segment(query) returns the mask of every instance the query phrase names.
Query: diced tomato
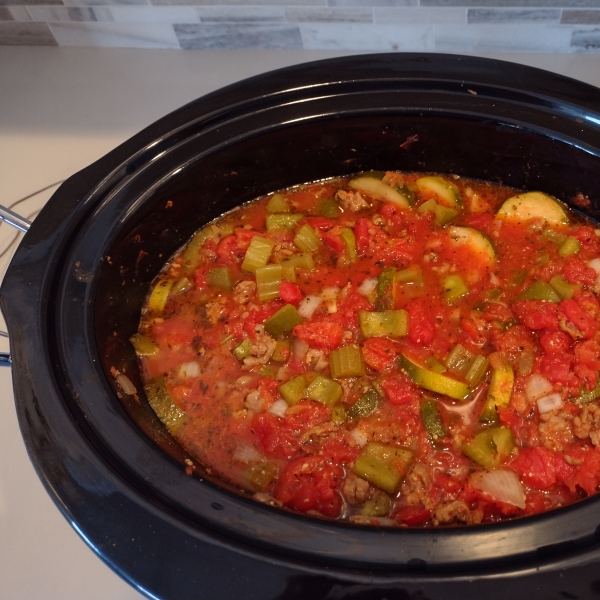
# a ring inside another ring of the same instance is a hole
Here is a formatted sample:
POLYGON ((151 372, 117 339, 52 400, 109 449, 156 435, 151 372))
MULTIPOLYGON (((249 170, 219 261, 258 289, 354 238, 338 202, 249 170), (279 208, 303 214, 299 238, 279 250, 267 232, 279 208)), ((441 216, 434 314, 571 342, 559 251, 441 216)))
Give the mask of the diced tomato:
POLYGON ((328 421, 331 417, 331 408, 319 402, 306 400, 293 405, 287 409, 285 416, 285 425, 295 432, 301 433, 308 430, 314 426, 328 421))
POLYGON ((311 347, 331 350, 335 349, 341 344, 344 335, 344 331, 341 325, 337 322, 329 318, 320 318, 310 322, 300 324, 294 327, 293 334, 300 339, 307 342, 311 347))
POLYGON ((580 259, 575 256, 570 256, 565 259, 562 271, 565 278, 569 283, 578 283, 593 286, 597 278, 597 274, 592 268, 588 266, 580 259))
POLYGON ((519 356, 524 352, 533 352, 536 346, 531 333, 527 328, 522 325, 515 325, 495 335, 493 339, 496 349, 502 352, 506 360, 514 359, 519 356))
POLYGON ((396 520, 408 526, 418 526, 423 525, 431 519, 431 511, 426 508, 421 504, 415 505, 408 505, 400 508, 395 515, 396 520))
POLYGON ((222 263, 227 264, 232 264, 239 261, 239 259, 243 257, 245 253, 245 249, 241 249, 238 245, 238 240, 236 236, 230 235, 222 239, 217 246, 216 253, 222 263))
POLYGON ((312 227, 316 229, 323 230, 328 230, 332 228, 337 225, 338 225, 337 221, 323 217, 306 217, 306 222, 312 227))
POLYGON ((385 338, 375 337, 373 338, 368 338, 364 343, 362 347, 362 355, 367 365, 377 371, 381 371, 387 367, 393 365, 397 357, 398 353, 396 345, 391 341, 385 338))
POLYGON ((523 482, 534 487, 545 490, 551 488, 557 481, 556 472, 554 464, 554 457, 553 453, 543 447, 536 447, 532 448, 521 449, 519 454, 507 465, 517 472, 523 482))
POLYGON ((381 386, 391 404, 398 405, 405 404, 413 400, 419 399, 421 395, 419 390, 406 374, 400 372, 385 379, 381 382, 381 386))
POLYGON ((497 406, 496 409, 502 425, 506 425, 512 429, 516 427, 520 424, 520 418, 510 407, 497 406))
POLYGON ((593 317, 589 316, 574 299, 570 299, 564 300, 560 303, 560 311, 566 316, 567 320, 573 324, 587 339, 591 339, 598 330, 598 324, 593 317))
POLYGON ((321 237, 325 244, 333 250, 335 254, 339 255, 345 250, 346 246, 344 240, 338 235, 331 233, 327 231, 321 231, 321 237))
POLYGON ((540 373, 550 381, 553 383, 567 383, 571 375, 572 356, 569 354, 563 353, 565 354, 556 354, 544 355, 540 361, 540 373))
POLYGON ((420 346, 427 346, 431 344, 435 337, 435 328, 432 320, 428 314, 425 303, 420 299, 416 299, 409 302, 405 308, 409 314, 408 337, 413 344, 420 346))
POLYGON ((532 330, 546 329, 550 331, 555 331, 559 330, 559 316, 557 304, 535 300, 520 300, 512 303, 512 309, 514 313, 521 322, 532 330))
POLYGON ((474 213, 466 216, 463 220, 464 226, 473 228, 478 230, 484 233, 489 233, 492 227, 494 220, 494 215, 488 212, 482 212, 480 213, 474 213))
POLYGON ((319 452, 319 454, 335 464, 348 464, 353 462, 361 451, 359 446, 350 447, 344 440, 334 438, 330 438, 323 443, 319 452))
POLYGON ((274 491, 274 497, 290 508, 303 512, 314 510, 326 516, 334 518, 339 515, 342 504, 342 500, 337 488, 344 474, 340 467, 329 464, 322 456, 312 456, 297 459, 289 463, 281 474, 274 491))
POLYGON ((357 220, 354 230, 357 251, 359 255, 363 255, 369 247, 371 236, 369 230, 374 227, 373 223, 368 219, 363 217, 357 220))
POLYGON ((197 335, 191 322, 178 317, 174 317, 159 323, 155 323, 152 328, 152 334, 157 343, 161 346, 190 345, 197 335))
POLYGON ((581 488, 589 495, 594 494, 600 484, 600 454, 599 450, 583 447, 569 449, 565 454, 576 461, 582 461, 576 468, 575 472, 569 477, 565 478, 566 483, 571 491, 575 492, 577 487, 581 488))
POLYGON ((578 342, 574 348, 575 360, 579 363, 581 363, 590 368, 599 371, 600 369, 600 344, 595 340, 586 340, 588 341, 578 342))
POLYGON ((300 303, 303 297, 300 287, 296 284, 286 280, 283 280, 280 285, 279 295, 282 300, 287 303, 292 304, 296 306, 300 303))
POLYGON ((252 422, 252 428, 260 441, 265 452, 268 456, 281 459, 289 459, 299 454, 300 450, 300 446, 293 430, 285 426, 285 419, 268 412, 264 412, 254 416, 252 422))
POLYGON ((546 354, 558 354, 566 352, 569 350, 571 343, 571 339, 569 335, 562 331, 556 331, 552 332, 547 332, 540 336, 540 344, 546 354))
POLYGON ((495 302, 489 302, 485 304, 485 309, 481 314, 481 318, 487 321, 498 321, 502 323, 509 323, 514 320, 514 316, 510 308, 499 303, 495 302))
POLYGON ((592 293, 588 292, 580 292, 574 296, 574 299, 585 312, 591 317, 596 318, 600 312, 600 305, 596 297, 592 293))
POLYGON ((372 310, 372 305, 365 297, 355 291, 351 291, 350 293, 338 300, 338 311, 337 315, 341 319, 341 323, 344 328, 352 331, 357 332, 359 328, 358 315, 358 311, 363 310, 372 310))
POLYGON ((598 253, 598 236, 596 236, 593 228, 586 226, 580 226, 572 234, 582 245, 582 250, 593 256, 598 253))

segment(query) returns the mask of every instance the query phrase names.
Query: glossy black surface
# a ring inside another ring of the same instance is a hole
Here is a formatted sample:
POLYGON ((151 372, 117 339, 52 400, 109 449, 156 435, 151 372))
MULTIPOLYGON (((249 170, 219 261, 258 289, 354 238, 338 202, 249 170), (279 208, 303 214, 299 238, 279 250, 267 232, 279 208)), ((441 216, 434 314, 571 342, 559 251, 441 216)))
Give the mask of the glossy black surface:
POLYGON ((476 597, 592 598, 600 594, 600 497, 549 514, 492 526, 430 530, 378 530, 300 517, 249 501, 214 481, 197 465, 198 476, 188 477, 180 464, 186 458, 143 402, 118 398, 107 371, 112 365, 124 371, 141 388, 128 338, 136 329, 147 286, 170 255, 204 223, 244 201, 285 186, 372 169, 435 171, 485 179, 524 189, 542 189, 568 202, 579 191, 593 200, 588 215, 597 219, 600 209, 600 90, 559 76, 503 62, 446 55, 395 54, 345 58, 301 65, 247 80, 206 96, 165 117, 68 181, 52 197, 21 244, 0 291, 12 341, 17 406, 26 444, 41 479, 61 510, 102 559, 143 592, 161 598, 397 598, 408 599, 476 597), (401 144, 415 134, 419 139, 405 149, 401 144))

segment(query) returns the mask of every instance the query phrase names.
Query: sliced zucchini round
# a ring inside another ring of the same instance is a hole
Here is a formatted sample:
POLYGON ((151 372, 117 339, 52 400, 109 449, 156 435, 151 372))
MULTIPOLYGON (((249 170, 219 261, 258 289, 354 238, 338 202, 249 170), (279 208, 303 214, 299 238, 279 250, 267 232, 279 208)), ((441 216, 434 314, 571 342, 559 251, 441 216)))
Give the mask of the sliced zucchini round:
POLYGON ((510 198, 503 203, 496 216, 500 218, 512 220, 523 221, 534 219, 542 219, 551 224, 559 225, 564 224, 568 224, 568 218, 563 208, 557 200, 541 192, 528 192, 510 198))
POLYGON ((481 259, 488 263, 494 263, 496 256, 494 246, 487 236, 475 229, 468 227, 450 226, 448 230, 450 238, 454 244, 468 247, 473 253, 479 255, 481 259))
POLYGON ((384 182, 373 177, 365 176, 360 176, 350 181, 348 185, 353 189, 363 192, 373 198, 393 203, 405 208, 409 208, 410 204, 407 198, 397 190, 384 183, 384 182))
POLYGON ((450 182, 440 177, 432 176, 428 176, 417 179, 415 184, 419 192, 426 195, 434 195, 441 204, 450 208, 460 208, 462 204, 460 193, 457 187, 450 182))

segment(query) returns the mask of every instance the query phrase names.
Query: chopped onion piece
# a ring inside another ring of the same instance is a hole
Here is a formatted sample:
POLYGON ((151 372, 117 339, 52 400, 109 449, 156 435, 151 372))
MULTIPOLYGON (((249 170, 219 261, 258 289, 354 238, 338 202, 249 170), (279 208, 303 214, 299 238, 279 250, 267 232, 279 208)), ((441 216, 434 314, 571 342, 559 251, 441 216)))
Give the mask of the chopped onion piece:
POLYGON ((550 394, 553 390, 553 386, 549 380, 539 374, 533 374, 528 377, 526 384, 526 392, 528 400, 532 402, 550 394))
POLYGON ((322 302, 324 300, 318 296, 313 296, 309 295, 304 298, 300 303, 298 307, 298 314, 302 317, 306 319, 310 319, 315 311, 322 302))
POLYGON ((249 462, 259 462, 264 460, 264 456, 255 448, 249 445, 242 446, 238 446, 236 449, 233 457, 236 461, 248 463, 249 462))
POLYGON ((350 431, 351 438, 352 437, 360 447, 364 447, 367 443, 368 442, 368 438, 366 434, 357 428, 355 428, 350 431))
POLYGON ((244 406, 248 409, 253 411, 257 413, 263 411, 263 400, 260 394, 260 389, 256 389, 249 392, 244 400, 244 406))
POLYGON ((502 502, 516 506, 521 509, 525 508, 526 500, 522 485, 516 473, 510 470, 504 469, 491 469, 493 470, 479 471, 472 474, 469 479, 470 484, 475 487, 488 494, 496 501, 502 502))
POLYGON ((286 412, 288 408, 288 405, 286 401, 282 399, 278 399, 267 409, 267 413, 268 412, 275 415, 280 417, 284 417, 286 412))
POLYGON ((135 387, 129 378, 125 375, 119 373, 116 377, 117 382, 124 392, 128 395, 134 395, 138 392, 135 387))
POLYGON ((295 359, 299 361, 303 361, 306 354, 308 352, 309 346, 308 342, 295 338, 292 343, 292 354, 295 359))
POLYGON ((561 408, 564 404, 560 394, 554 393, 538 399, 537 402, 538 409, 540 414, 543 414, 550 411, 561 408))
POLYGON ((321 296, 324 301, 328 311, 331 314, 337 313, 337 298, 340 292, 340 287, 331 287, 322 289, 321 296))
POLYGON ((199 377, 201 373, 200 366, 196 361, 190 361, 180 365, 178 371, 178 377, 182 379, 199 377))
POLYGON ((357 287, 357 292, 364 296, 367 296, 375 290, 378 284, 378 278, 367 278, 357 287))
POLYGON ((600 258, 596 258, 589 261, 588 260, 587 266, 591 267, 599 276, 600 274, 600 258))

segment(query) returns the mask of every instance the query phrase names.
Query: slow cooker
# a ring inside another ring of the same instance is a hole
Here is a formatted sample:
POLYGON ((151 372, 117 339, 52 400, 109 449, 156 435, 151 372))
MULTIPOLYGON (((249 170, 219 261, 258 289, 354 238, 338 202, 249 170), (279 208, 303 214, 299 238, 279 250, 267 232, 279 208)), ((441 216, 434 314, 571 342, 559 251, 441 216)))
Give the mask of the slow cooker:
POLYGON ((245 201, 286 186, 374 169, 442 172, 488 180, 523 189, 540 189, 568 202, 579 192, 592 201, 583 214, 598 221, 600 206, 600 90, 548 72, 498 61, 436 54, 391 54, 341 58, 296 66, 254 77, 205 96, 166 116, 64 183, 34 221, 15 255, 0 290, 0 303, 9 325, 16 403, 25 443, 43 483, 67 519, 105 562, 143 593, 152 598, 410 599, 482 597, 592 598, 600 594, 600 498, 593 497, 554 512, 494 525, 433 529, 369 528, 294 514, 249 500, 192 461, 167 433, 145 401, 129 336, 135 331, 148 286, 168 258, 203 224, 245 201), (127 397, 109 374, 112 366, 127 374, 140 393, 127 397))

